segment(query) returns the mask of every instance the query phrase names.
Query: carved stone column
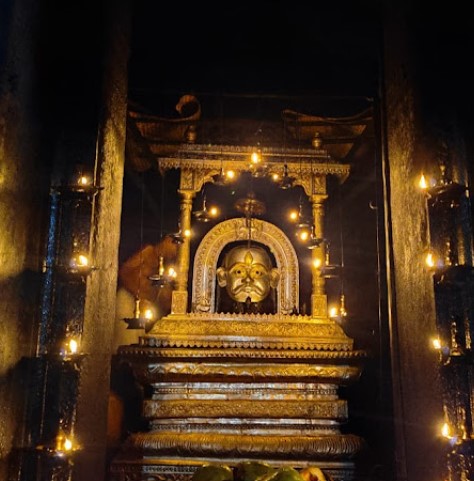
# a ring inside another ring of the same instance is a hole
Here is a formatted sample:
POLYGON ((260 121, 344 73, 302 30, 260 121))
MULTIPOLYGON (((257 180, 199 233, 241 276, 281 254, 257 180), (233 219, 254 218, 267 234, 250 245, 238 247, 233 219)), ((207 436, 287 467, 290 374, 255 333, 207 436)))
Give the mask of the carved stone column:
POLYGON ((180 206, 180 227, 183 234, 184 242, 180 244, 178 251, 178 257, 176 289, 172 292, 172 305, 171 310, 172 314, 183 314, 187 312, 188 284, 188 276, 190 261, 190 239, 187 234, 191 228, 191 220, 192 202, 196 192, 192 190, 186 190, 180 189, 179 193, 181 197, 180 206))
MULTIPOLYGON (((313 265, 312 274, 312 293, 311 297, 312 311, 312 317, 327 317, 327 297, 325 289, 325 280, 323 270, 325 263, 325 243, 321 242, 319 246, 312 250, 312 261, 313 265)), ((323 203, 328 196, 319 194, 311 196, 312 209, 314 229, 315 234, 318 239, 324 239, 324 210, 323 203)))

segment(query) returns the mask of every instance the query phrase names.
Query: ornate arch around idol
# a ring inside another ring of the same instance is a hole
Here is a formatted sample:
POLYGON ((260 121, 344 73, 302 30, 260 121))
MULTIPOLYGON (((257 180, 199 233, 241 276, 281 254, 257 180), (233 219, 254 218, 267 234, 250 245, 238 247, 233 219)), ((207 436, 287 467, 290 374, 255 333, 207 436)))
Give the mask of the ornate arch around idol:
MULTIPOLYGON (((194 258, 192 288, 192 312, 215 312, 216 288, 216 272, 218 259, 222 251, 227 244, 237 241, 245 241, 249 239, 249 232, 245 218, 234 218, 219 223, 206 234, 199 245, 194 258)), ((251 239, 268 247, 273 255, 280 273, 280 279, 277 288, 277 314, 290 314, 293 309, 299 310, 299 268, 297 256, 293 246, 284 232, 273 224, 259 219, 252 219, 251 239)))

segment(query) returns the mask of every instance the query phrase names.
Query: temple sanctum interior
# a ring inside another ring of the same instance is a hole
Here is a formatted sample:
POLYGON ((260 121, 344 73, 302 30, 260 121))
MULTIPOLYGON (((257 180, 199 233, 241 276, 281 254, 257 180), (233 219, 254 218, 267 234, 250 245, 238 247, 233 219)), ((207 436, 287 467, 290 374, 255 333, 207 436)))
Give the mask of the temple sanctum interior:
POLYGON ((0 330, 0 481, 474 481, 474 362, 471 333, 474 329, 473 208, 470 199, 474 163, 473 74, 467 62, 474 43, 474 23, 465 5, 424 6, 419 2, 362 1, 310 2, 265 1, 215 5, 122 0, 57 4, 46 0, 5 1, 0 16, 0 330))

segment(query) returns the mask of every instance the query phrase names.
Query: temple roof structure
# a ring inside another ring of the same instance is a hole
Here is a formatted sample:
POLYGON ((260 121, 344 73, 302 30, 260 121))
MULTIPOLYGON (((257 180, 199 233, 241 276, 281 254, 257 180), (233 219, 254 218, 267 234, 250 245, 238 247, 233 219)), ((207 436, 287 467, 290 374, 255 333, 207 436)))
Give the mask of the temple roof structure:
POLYGON ((160 158, 176 158, 182 155, 202 160, 204 155, 206 159, 225 157, 229 159, 238 157, 239 149, 247 155, 247 151, 257 147, 265 151, 266 157, 284 163, 286 157, 293 157, 299 163, 306 158, 318 162, 342 162, 364 135, 371 135, 372 127, 372 110, 371 106, 353 115, 336 117, 309 114, 285 108, 281 109, 278 117, 271 119, 254 119, 234 117, 203 117, 202 105, 197 97, 190 94, 182 95, 175 107, 177 115, 165 117, 145 112, 138 105, 132 104, 128 112, 128 161, 131 168, 138 171, 148 170, 160 158))

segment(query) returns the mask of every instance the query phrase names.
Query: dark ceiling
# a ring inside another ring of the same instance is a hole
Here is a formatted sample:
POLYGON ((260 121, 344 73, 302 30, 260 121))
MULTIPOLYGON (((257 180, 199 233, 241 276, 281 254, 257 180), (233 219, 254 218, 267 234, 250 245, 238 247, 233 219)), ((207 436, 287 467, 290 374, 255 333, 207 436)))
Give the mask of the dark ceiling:
POLYGON ((374 8, 375 2, 334 2, 248 1, 212 3, 200 2, 168 2, 165 11, 161 3, 148 0, 138 0, 133 3, 132 42, 129 83, 131 100, 147 104, 149 109, 164 107, 156 104, 156 93, 188 93, 217 95, 222 93, 302 96, 373 96, 377 89, 380 45, 379 12, 374 8))

